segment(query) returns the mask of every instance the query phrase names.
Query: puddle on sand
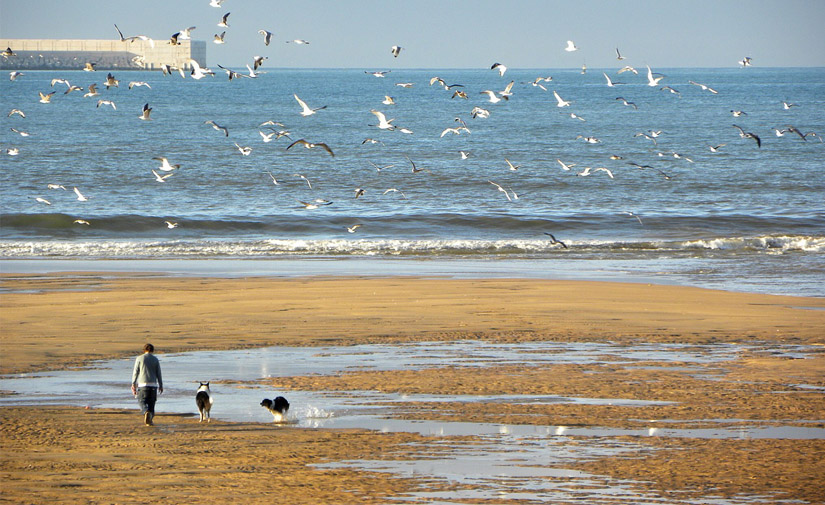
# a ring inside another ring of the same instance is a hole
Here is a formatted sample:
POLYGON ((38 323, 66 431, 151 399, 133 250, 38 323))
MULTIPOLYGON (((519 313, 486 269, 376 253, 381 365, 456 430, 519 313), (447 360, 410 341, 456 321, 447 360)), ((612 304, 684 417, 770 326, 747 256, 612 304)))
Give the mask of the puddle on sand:
MULTIPOLYGON (((318 466, 322 468, 354 468, 436 479, 465 488, 442 493, 425 491, 397 499, 434 503, 459 503, 463 500, 521 500, 525 502, 653 503, 699 503, 648 496, 628 483, 559 468, 566 463, 600 457, 610 457, 650 450, 639 443, 615 440, 616 436, 651 437, 744 438, 825 438, 825 429, 796 426, 758 427, 725 426, 699 429, 673 429, 661 422, 642 429, 517 425, 396 419, 403 414, 407 402, 568 403, 643 406, 667 403, 633 400, 527 395, 405 395, 360 391, 275 391, 249 382, 268 377, 336 374, 353 370, 396 370, 446 366, 483 367, 498 365, 614 364, 677 363, 701 375, 709 364, 730 360, 753 349, 737 345, 692 346, 673 344, 629 345, 539 342, 512 344, 465 341, 458 342, 313 348, 268 348, 255 350, 160 354, 166 388, 157 405, 160 412, 195 413, 194 394, 198 381, 212 380, 213 418, 236 422, 270 422, 273 417, 259 405, 261 399, 283 394, 290 400, 290 424, 308 428, 354 428, 393 432, 411 432, 433 437, 421 449, 421 459, 400 461, 347 461, 318 466), (477 438, 465 442, 452 437, 470 435, 477 438), (428 456, 434 447, 439 449, 433 457, 428 456)), ((133 359, 98 362, 88 369, 2 377, 0 389, 16 394, 0 398, 0 405, 45 404, 137 409, 129 390, 133 359)), ((761 503, 756 497, 701 500, 704 504, 733 505, 761 503)), ((795 347, 787 351, 796 355, 806 351, 795 347)))

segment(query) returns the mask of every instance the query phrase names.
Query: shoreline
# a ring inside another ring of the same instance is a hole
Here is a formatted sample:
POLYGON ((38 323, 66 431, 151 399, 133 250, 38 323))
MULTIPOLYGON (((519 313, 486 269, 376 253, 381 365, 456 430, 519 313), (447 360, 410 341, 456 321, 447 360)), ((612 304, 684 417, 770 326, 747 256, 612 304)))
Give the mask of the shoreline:
MULTIPOLYGON (((0 275, 2 374, 74 368, 98 359, 134 357, 146 340, 163 353, 276 346, 323 346, 401 342, 485 340, 507 344, 541 341, 608 343, 701 344, 694 352, 712 354, 715 348, 732 343, 757 344, 757 349, 693 368, 682 362, 625 360, 609 354, 589 365, 512 366, 492 361, 485 367, 452 366, 448 360, 433 368, 384 372, 356 369, 330 375, 306 374, 264 380, 277 391, 368 391, 444 395, 540 395, 657 400, 650 406, 524 402, 491 405, 483 400, 424 404, 411 400, 394 413, 399 419, 507 425, 636 428, 707 428, 723 422, 733 427, 785 425, 822 428, 825 303, 823 299, 727 292, 681 286, 542 279, 453 279, 422 277, 188 277, 74 272, 57 275, 0 275), (791 345, 811 347, 802 360, 771 352, 791 345)), ((393 462, 453 460, 457 444, 490 444, 490 439, 351 429, 301 428, 269 424, 214 421, 205 426, 192 416, 159 412, 155 428, 146 428, 136 411, 57 406, 0 406, 0 474, 5 488, 0 503, 46 502, 87 503, 89 496, 103 496, 107 502, 134 503, 157 491, 167 503, 189 503, 194 493, 206 493, 214 503, 234 503, 239 493, 255 501, 289 498, 292 503, 382 503, 425 490, 457 492, 468 487, 430 474, 376 471, 370 462, 390 467, 393 462)), ((819 477, 825 469, 825 439, 716 439, 631 436, 601 437, 541 435, 540 439, 562 450, 605 443, 637 447, 624 455, 588 456, 538 464, 551 472, 584 472, 593 478, 565 477, 567 488, 586 497, 593 482, 609 487, 615 478, 641 496, 669 500, 765 497, 816 503, 825 499, 819 477)), ((496 503, 520 503, 500 494, 496 503)))

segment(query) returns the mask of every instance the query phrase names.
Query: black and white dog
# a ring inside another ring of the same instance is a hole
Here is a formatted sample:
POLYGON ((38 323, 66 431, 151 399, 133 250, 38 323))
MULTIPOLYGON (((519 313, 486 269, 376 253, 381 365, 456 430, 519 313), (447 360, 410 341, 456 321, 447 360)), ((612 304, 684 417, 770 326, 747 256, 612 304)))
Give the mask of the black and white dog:
POLYGON ((283 396, 278 396, 273 400, 265 399, 259 404, 268 410, 273 416, 273 421, 277 423, 285 422, 287 417, 287 413, 289 409, 289 403, 283 396))
POLYGON ((210 412, 213 401, 210 393, 209 382, 205 383, 201 382, 196 394, 195 400, 200 416, 199 422, 205 421, 210 422, 210 412))

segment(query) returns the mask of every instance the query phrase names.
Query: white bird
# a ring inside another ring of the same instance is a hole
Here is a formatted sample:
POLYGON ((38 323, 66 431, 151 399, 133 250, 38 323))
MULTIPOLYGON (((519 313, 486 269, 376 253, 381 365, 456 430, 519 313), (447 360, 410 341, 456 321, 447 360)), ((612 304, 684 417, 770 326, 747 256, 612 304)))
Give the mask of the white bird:
POLYGON ((492 70, 497 70, 502 77, 507 70, 507 67, 504 65, 500 63, 496 62, 489 68, 492 70))
POLYGON ((40 203, 42 203, 47 205, 51 205, 51 202, 41 197, 35 197, 35 200, 40 203))
POLYGON ((210 6, 220 8, 224 2, 226 0, 210 0, 210 6))
POLYGON ((715 146, 710 145, 708 146, 710 151, 713 153, 715 153, 719 152, 720 148, 726 145, 726 144, 723 143, 715 146))
MULTIPOLYGON (((551 244, 559 244, 565 248, 566 249, 569 247, 562 241, 556 239, 553 234, 546 232, 543 233, 548 236, 549 236, 551 240, 551 244)), ((560 434, 558 428, 557 430, 557 434, 560 434)), ((562 430, 562 434, 563 432, 565 430, 562 430)))
POLYGON ((484 109, 477 106, 472 109, 471 113, 471 117, 474 119, 477 117, 483 118, 487 118, 491 115, 490 114, 489 110, 484 109))
POLYGON ((264 133, 265 132, 259 130, 259 134, 260 134, 264 143, 268 143, 272 141, 272 137, 276 135, 277 133, 278 132, 264 133))
POLYGON ((143 81, 131 81, 128 85, 128 89, 132 89, 132 88, 137 86, 138 87, 143 86, 148 88, 151 89, 151 86, 147 83, 143 81))
POLYGON ((609 169, 602 167, 598 167, 593 170, 600 171, 602 171, 606 173, 607 174, 609 178, 613 179, 614 177, 612 173, 609 169))
POLYGON ((218 131, 223 131, 226 137, 228 137, 229 136, 228 129, 225 127, 219 125, 213 121, 212 120, 208 120, 203 123, 206 124, 210 124, 213 128, 214 129, 218 131))
POLYGON ((389 73, 392 71, 364 71, 365 74, 369 74, 372 75, 377 78, 385 78, 387 73, 389 73))
MULTIPOLYGON (((577 119, 584 122, 586 119, 572 112, 568 114, 571 119, 577 119)), ((566 113, 561 113, 564 114, 566 113)))
POLYGON ((217 25, 217 26, 222 27, 229 27, 228 22, 228 18, 230 14, 230 12, 228 12, 222 16, 221 20, 217 25))
POLYGON ((578 50, 578 46, 577 48, 572 40, 568 40, 567 43, 566 47, 563 49, 568 52, 572 52, 578 50))
POLYGON ((463 151, 459 151, 460 156, 462 160, 465 160, 469 158, 470 154, 469 152, 463 151))
POLYGON ((621 74, 621 73, 629 71, 637 75, 638 73, 638 71, 634 68, 631 66, 625 65, 622 69, 618 70, 617 74, 618 73, 621 74))
POLYGON ((394 98, 386 94, 384 100, 382 100, 382 104, 387 105, 395 105, 395 101, 394 98))
POLYGON ((56 93, 53 90, 51 93, 45 94, 41 92, 39 92, 40 98, 39 102, 45 104, 49 104, 51 101, 52 96, 56 93))
POLYGON ((158 169, 165 172, 169 172, 181 167, 180 164, 171 165, 166 157, 153 157, 152 160, 157 160, 162 162, 162 165, 158 169))
POLYGON ((81 219, 75 219, 72 224, 76 224, 90 226, 90 224, 88 221, 81 219))
POLYGON ((396 127, 390 123, 395 119, 387 120, 385 116, 382 112, 373 109, 369 111, 377 117, 379 122, 376 126, 380 129, 392 130, 396 127))
POLYGON ((321 147, 326 151, 332 156, 334 157, 334 153, 328 145, 324 143, 315 143, 309 142, 304 139, 300 139, 291 143, 286 149, 287 150, 298 144, 304 145, 305 148, 310 149, 317 147, 321 147))
POLYGON ((216 34, 214 35, 213 42, 216 44, 224 44, 225 42, 224 38, 225 38, 226 31, 223 31, 220 35, 216 34))
POLYGON ((10 81, 14 81, 15 80, 20 76, 25 75, 24 73, 17 71, 11 71, 9 77, 10 81))
POLYGON ((577 135, 576 139, 582 138, 584 142, 592 144, 595 144, 600 142, 601 141, 597 138, 590 136, 577 135))
POLYGON ((799 105, 792 103, 784 101, 782 102, 784 110, 788 110, 792 107, 797 106, 799 105))
POLYGON ((302 39, 292 39, 294 40, 289 40, 285 42, 288 43, 294 43, 300 45, 308 45, 309 43, 309 41, 302 39))
POLYGON ((48 190, 49 189, 61 189, 65 191, 66 191, 66 187, 60 184, 51 183, 47 185, 48 190))
POLYGON ((273 174, 269 171, 265 172, 269 175, 274 185, 279 185, 279 183, 273 174))
POLYGON ((619 50, 617 46, 616 50, 617 60, 621 60, 620 61, 625 59, 625 57, 621 55, 620 51, 619 50))
POLYGON ((10 130, 11 131, 18 134, 23 137, 28 137, 32 135, 28 132, 20 130, 16 130, 18 129, 12 127, 10 130))
POLYGON ((622 97, 618 97, 614 100, 618 100, 622 101, 625 106, 630 106, 634 108, 634 109, 638 109, 637 105, 633 102, 628 101, 624 98, 622 97))
POLYGON ((661 74, 656 73, 654 74, 651 69, 649 65, 647 67, 648 73, 647 71, 648 86, 658 86, 660 80, 664 78, 665 76, 661 74))
POLYGON ((142 112, 142 113, 138 118, 145 121, 150 121, 151 119, 150 114, 152 110, 152 109, 147 102, 143 107, 142 112))
POLYGON ((514 165, 508 160, 510 159, 505 158, 505 162, 507 163, 509 170, 513 171, 517 171, 520 166, 521 165, 514 165))
POLYGON ((7 117, 11 117, 13 115, 19 115, 20 117, 24 118, 26 117, 25 113, 22 110, 15 108, 8 113, 7 117))
POLYGON ((96 96, 100 95, 96 88, 96 83, 92 83, 94 84, 90 84, 88 88, 88 92, 83 95, 84 98, 96 96))
POLYGON ((414 86, 414 83, 410 82, 400 82, 395 84, 396 86, 404 88, 410 88, 414 86))
POLYGON ((266 47, 270 44, 273 33, 263 29, 259 29, 261 30, 258 30, 258 33, 264 36, 264 40, 266 47))
POLYGON ((113 86, 114 87, 119 87, 119 80, 118 80, 110 73, 108 73, 104 84, 107 90, 108 89, 113 86))
POLYGON ((210 69, 205 67, 201 67, 197 61, 193 59, 189 59, 188 62, 191 65, 192 69, 190 73, 193 79, 198 80, 208 75, 214 75, 214 71, 210 69))
POLYGON ((636 218, 640 225, 643 225, 642 221, 639 216, 634 213, 630 211, 622 211, 622 213, 632 217, 636 218))
POLYGON ((74 187, 73 190, 77 197, 78 202, 79 201, 84 202, 88 200, 88 198, 81 193, 77 187, 74 187))
POLYGON ((565 163, 560 160, 560 159, 557 159, 557 162, 561 165, 562 169, 566 171, 570 171, 572 167, 576 166, 576 164, 574 163, 565 163))
POLYGON ((554 89, 553 93, 558 103, 557 102, 557 107, 562 107, 569 106, 571 102, 563 100, 555 90, 554 89))
POLYGON ((607 74, 603 72, 604 78, 605 76, 607 86, 609 87, 613 87, 617 85, 623 84, 625 83, 619 82, 613 82, 609 76, 607 74))
POLYGON ((395 45, 391 47, 391 54, 395 57, 397 58, 399 55, 403 47, 395 45))
POLYGON ((384 195, 385 195, 391 192, 395 192, 399 193, 402 197, 402 198, 406 199, 407 198, 405 194, 396 188, 388 188, 381 194, 384 195))
POLYGON ((752 58, 747 56, 738 62, 740 66, 744 68, 752 65, 751 60, 752 62, 752 58))
POLYGON ((237 143, 233 143, 239 151, 243 156, 247 156, 252 153, 252 148, 247 146, 241 146, 237 143))
POLYGON ((362 225, 358 224, 356 224, 346 228, 349 233, 355 233, 355 231, 362 225))
POLYGON ((166 224, 166 225, 168 229, 173 229, 179 226, 177 222, 172 222, 167 220, 163 222, 166 224))
POLYGON ((718 94, 718 91, 704 84, 698 83, 694 81, 690 80, 688 82, 699 87, 703 90, 708 91, 714 94, 718 94))
POLYGON ((513 201, 512 200, 508 192, 505 188, 498 184, 492 181, 488 180, 488 182, 496 187, 499 191, 504 193, 508 201, 513 201))
POLYGON ((101 99, 97 102, 97 104, 96 108, 98 108, 102 105, 107 105, 111 106, 114 110, 116 110, 116 106, 114 102, 109 100, 101 99))
POLYGON ((162 183, 167 181, 165 180, 175 174, 170 173, 162 175, 153 169, 151 171, 154 176, 156 181, 162 183))
POLYGON ((10 156, 15 156, 19 155, 19 148, 14 147, 12 148, 7 148, 5 149, 5 153, 10 156))
POLYGON ((304 180, 307 184, 309 189, 312 189, 312 186, 310 182, 307 177, 301 174, 296 173, 292 176, 298 177, 304 180))
POLYGON ((502 98, 506 100, 509 97, 505 96, 504 96, 500 98, 494 91, 490 90, 485 90, 478 93, 481 94, 487 94, 489 98, 490 103, 496 103, 501 102, 502 98))
POLYGON ((302 110, 300 114, 305 117, 309 116, 316 113, 316 111, 326 108, 326 105, 319 107, 315 108, 311 108, 302 100, 294 93, 294 97, 300 106, 301 106, 302 110))
POLYGON ((178 39, 181 40, 190 40, 191 38, 191 31, 195 30, 196 29, 195 25, 190 27, 182 29, 178 33, 178 39))

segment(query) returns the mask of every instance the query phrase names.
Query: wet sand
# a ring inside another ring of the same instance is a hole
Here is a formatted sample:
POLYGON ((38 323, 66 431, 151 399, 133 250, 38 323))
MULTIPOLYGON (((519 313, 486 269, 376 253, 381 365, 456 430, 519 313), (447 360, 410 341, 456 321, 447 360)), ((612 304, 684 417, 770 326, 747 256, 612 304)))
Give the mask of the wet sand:
MULTIPOLYGON (((652 428, 660 426, 703 427, 725 419, 728 424, 772 425, 780 423, 822 428, 825 417, 825 357, 820 350, 801 360, 774 356, 769 351, 779 344, 805 344, 822 350, 825 343, 825 300, 722 292, 673 286, 544 280, 455 280, 420 278, 370 278, 232 279, 76 274, 67 275, 5 276, 1 279, 2 374, 74 367, 96 359, 133 357, 145 341, 151 341, 160 353, 287 345, 339 345, 426 340, 484 339, 503 343, 532 340, 684 343, 693 344, 749 343, 766 352, 745 352, 735 360, 706 366, 700 375, 686 371, 682 363, 663 363, 638 368, 621 362, 587 366, 448 368, 395 372, 352 372, 329 377, 313 376, 279 378, 271 383, 280 388, 393 391, 410 393, 539 394, 669 401, 675 404, 638 407, 569 404, 488 406, 479 403, 411 405, 406 417, 520 424, 652 428)), ((1 503, 136 503, 149 493, 166 503, 188 503, 205 492, 213 503, 288 499, 292 503, 386 503, 388 496, 441 485, 426 479, 399 479, 383 473, 312 468, 309 464, 358 459, 423 458, 419 435, 298 428, 263 424, 199 423, 191 417, 159 415, 155 428, 142 427, 135 412, 69 408, 8 407, 0 409, 2 435, 0 457, 1 503)), ((817 503, 825 500, 819 477, 825 473, 825 441, 633 437, 650 449, 631 457, 577 462, 573 468, 613 478, 639 480, 638 486, 665 497, 759 495, 817 503)))

